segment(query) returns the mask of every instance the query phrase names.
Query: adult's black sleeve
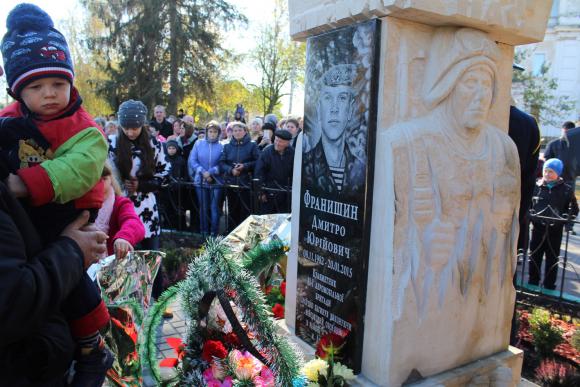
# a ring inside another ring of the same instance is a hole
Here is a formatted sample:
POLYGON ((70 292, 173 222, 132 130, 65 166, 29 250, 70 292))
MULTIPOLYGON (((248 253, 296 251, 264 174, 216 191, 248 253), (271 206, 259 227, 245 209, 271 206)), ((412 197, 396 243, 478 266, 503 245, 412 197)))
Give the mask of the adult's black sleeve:
POLYGON ((26 246, 17 226, 7 212, 0 208, 0 333, 0 347, 21 340, 42 324, 48 317, 60 309, 61 303, 69 293, 78 283, 83 273, 83 254, 76 242, 69 238, 62 237, 31 258, 26 256, 26 246))

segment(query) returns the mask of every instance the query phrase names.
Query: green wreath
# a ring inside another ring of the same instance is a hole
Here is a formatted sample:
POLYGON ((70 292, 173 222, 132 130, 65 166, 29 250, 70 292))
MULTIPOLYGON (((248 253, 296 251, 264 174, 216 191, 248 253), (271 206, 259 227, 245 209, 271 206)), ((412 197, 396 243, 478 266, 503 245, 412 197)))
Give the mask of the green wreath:
POLYGON ((295 385, 296 380, 300 378, 302 361, 294 347, 283 337, 276 333, 276 329, 270 308, 266 303, 256 278, 245 269, 240 259, 231 256, 231 252, 222 242, 221 238, 207 240, 204 252, 189 265, 187 278, 165 292, 153 307, 144 326, 147 344, 142 346, 144 363, 149 366, 155 379, 160 383, 160 377, 155 358, 155 333, 163 311, 176 296, 180 296, 184 312, 189 320, 189 328, 185 352, 179 376, 180 384, 195 385, 205 385, 202 373, 202 361, 200 357, 204 340, 200 331, 200 321, 204 316, 200 315, 200 303, 211 292, 226 292, 241 312, 241 320, 255 336, 252 340, 253 347, 265 357, 267 365, 275 376, 276 385, 285 387, 295 385))

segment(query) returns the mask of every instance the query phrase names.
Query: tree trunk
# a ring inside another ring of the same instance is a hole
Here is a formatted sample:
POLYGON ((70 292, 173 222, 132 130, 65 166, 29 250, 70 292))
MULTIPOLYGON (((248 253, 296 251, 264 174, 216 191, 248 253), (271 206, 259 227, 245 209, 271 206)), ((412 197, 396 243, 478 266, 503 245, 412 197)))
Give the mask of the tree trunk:
POLYGON ((179 56, 177 44, 177 28, 178 26, 176 2, 172 1, 168 1, 169 11, 170 35, 170 91, 167 109, 168 114, 177 114, 177 108, 179 92, 178 69, 178 56, 179 56))

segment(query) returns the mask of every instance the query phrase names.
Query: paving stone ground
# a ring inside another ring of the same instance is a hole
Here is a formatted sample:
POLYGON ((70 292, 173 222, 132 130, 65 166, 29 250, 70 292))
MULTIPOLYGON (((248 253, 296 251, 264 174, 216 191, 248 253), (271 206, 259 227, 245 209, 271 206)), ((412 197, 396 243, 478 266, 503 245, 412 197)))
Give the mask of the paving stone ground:
MULTIPOLYGON (((158 361, 168 357, 176 357, 174 350, 167 344, 166 339, 172 337, 178 337, 185 341, 186 336, 187 324, 184 313, 178 301, 175 301, 171 306, 173 313, 173 318, 169 319, 164 319, 158 328, 157 341, 156 345, 157 349, 157 355, 158 361)), ((143 387, 156 387, 157 385, 147 369, 143 369, 143 387)), ((172 370, 168 368, 160 368, 162 377, 168 377, 172 375, 172 370)))

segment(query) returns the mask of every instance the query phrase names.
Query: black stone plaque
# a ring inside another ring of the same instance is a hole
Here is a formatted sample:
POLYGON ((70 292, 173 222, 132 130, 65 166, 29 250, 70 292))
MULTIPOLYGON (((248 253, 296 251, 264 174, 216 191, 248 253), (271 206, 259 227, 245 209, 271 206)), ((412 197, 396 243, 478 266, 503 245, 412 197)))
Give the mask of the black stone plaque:
POLYGON ((359 374, 361 364, 369 246, 376 126, 378 60, 379 56, 380 20, 372 20, 309 38, 307 44, 307 54, 301 196, 296 317, 296 334, 314 347, 323 335, 334 332, 347 340, 339 360, 359 374))

